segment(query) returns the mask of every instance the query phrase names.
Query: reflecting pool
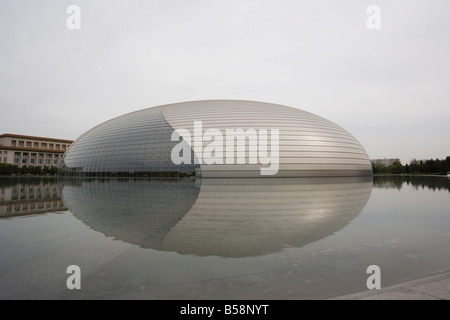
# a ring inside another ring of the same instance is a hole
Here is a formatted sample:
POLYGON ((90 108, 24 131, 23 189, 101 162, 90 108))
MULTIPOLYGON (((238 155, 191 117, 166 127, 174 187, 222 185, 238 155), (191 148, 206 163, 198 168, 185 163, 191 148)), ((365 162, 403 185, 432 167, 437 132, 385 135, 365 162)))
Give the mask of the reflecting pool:
POLYGON ((444 271, 450 270, 450 180, 444 177, 386 177, 363 178, 335 178, 177 179, 70 179, 57 181, 51 178, 0 178, 0 299, 321 299, 367 289, 367 266, 380 265, 382 286, 444 271), (81 269, 81 290, 68 290, 66 268, 75 264, 81 269))

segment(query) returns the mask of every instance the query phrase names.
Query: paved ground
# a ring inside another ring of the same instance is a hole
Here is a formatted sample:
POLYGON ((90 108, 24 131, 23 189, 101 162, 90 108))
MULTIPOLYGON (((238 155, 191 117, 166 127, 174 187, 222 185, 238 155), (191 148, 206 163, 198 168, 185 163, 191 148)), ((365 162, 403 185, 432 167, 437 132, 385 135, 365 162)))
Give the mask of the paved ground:
POLYGON ((437 274, 412 280, 382 288, 378 290, 368 290, 336 297, 329 299, 332 300, 450 300, 450 271, 437 274))

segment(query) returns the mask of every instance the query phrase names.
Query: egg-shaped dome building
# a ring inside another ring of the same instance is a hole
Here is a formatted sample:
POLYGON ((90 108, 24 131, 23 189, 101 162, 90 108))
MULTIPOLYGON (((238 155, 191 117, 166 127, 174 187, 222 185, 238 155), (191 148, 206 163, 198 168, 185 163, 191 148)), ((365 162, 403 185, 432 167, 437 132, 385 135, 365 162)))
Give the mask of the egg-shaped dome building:
POLYGON ((334 123, 321 117, 299 109, 269 103, 235 100, 207 100, 172 104, 145 109, 123 115, 105 122, 91 129, 79 137, 66 152, 61 162, 59 174, 64 177, 157 177, 190 176, 215 177, 256 177, 260 176, 283 177, 311 177, 364 176, 373 174, 367 153, 358 141, 349 133, 334 123))

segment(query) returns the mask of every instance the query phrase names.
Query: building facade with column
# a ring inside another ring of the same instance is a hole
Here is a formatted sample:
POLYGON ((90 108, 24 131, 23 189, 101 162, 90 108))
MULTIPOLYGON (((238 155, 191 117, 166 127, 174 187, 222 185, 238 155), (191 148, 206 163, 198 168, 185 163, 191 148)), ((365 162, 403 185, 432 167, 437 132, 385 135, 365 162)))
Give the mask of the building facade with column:
POLYGON ((12 134, 7 133, 0 135, 0 163, 4 163, 16 165, 20 168, 24 166, 41 167, 58 167, 62 157, 65 152, 73 142, 72 140, 59 139, 42 137, 12 134))

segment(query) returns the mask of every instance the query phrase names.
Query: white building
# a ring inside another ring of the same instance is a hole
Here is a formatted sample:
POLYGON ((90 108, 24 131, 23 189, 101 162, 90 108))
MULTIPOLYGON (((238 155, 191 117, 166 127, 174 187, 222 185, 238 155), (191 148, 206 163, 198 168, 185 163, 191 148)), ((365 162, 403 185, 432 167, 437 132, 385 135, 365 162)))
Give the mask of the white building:
POLYGON ((47 167, 53 167, 58 166, 64 153, 73 142, 72 140, 57 139, 41 137, 10 134, 2 134, 0 137, 0 163, 5 163, 17 165, 20 169, 23 166, 38 166, 42 168, 47 167))

